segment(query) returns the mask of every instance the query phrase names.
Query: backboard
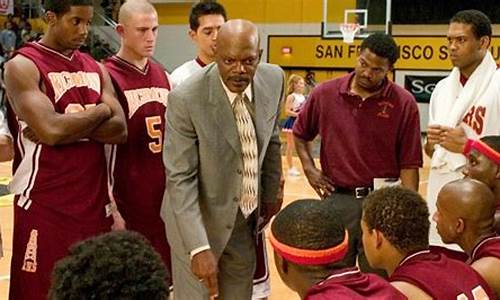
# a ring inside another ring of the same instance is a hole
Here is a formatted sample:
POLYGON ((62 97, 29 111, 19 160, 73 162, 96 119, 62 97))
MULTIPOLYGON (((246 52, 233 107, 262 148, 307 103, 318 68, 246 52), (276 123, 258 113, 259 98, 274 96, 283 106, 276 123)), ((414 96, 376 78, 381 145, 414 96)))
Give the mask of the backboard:
POLYGON ((390 33, 391 17, 391 0, 323 0, 323 10, 322 37, 326 39, 331 38, 342 38, 343 36, 339 25, 346 23, 355 23, 359 24, 359 31, 358 29, 354 37, 363 38, 374 32, 381 32, 390 33))

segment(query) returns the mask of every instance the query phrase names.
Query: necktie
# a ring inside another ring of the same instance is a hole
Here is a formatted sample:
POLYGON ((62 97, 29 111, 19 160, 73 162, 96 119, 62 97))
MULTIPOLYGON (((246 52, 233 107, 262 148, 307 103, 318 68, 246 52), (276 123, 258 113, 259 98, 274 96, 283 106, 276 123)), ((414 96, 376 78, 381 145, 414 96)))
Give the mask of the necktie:
POLYGON ((238 95, 235 99, 233 105, 233 110, 240 139, 243 162, 242 183, 242 191, 239 205, 242 213, 246 219, 257 207, 258 175, 258 152, 255 128, 250 115, 246 107, 244 100, 244 96, 238 95))

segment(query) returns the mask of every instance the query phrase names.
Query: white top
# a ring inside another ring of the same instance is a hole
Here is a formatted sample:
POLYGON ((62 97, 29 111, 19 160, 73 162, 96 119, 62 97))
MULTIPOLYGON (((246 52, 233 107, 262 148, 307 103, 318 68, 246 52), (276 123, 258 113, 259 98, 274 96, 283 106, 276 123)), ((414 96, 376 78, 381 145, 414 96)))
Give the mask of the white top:
POLYGON ((305 95, 296 93, 292 93, 291 95, 293 96, 292 109, 293 111, 298 112, 305 101, 306 99, 305 95))
POLYGON ((195 59, 188 61, 183 64, 175 69, 171 74, 170 77, 170 82, 172 86, 172 89, 179 85, 180 84, 185 80, 195 73, 197 71, 202 69, 204 67, 195 59))

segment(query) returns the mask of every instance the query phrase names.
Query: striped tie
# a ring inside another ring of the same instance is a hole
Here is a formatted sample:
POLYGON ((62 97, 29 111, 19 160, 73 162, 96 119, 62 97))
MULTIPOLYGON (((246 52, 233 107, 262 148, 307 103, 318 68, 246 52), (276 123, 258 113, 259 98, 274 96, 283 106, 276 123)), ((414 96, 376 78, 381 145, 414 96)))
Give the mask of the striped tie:
POLYGON ((252 119, 245 105, 244 96, 238 94, 233 103, 233 110, 236 122, 240 140, 243 161, 242 190, 239 206, 245 218, 246 218, 254 211, 257 206, 258 176, 258 152, 256 134, 252 119))

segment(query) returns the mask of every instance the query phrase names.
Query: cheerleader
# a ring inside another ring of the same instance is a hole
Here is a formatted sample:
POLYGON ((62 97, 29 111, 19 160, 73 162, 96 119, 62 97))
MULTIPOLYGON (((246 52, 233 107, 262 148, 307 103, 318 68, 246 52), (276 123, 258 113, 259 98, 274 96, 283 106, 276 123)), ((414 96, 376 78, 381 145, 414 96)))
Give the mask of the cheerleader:
POLYGON ((288 82, 287 95, 285 107, 285 111, 287 118, 283 126, 282 130, 286 133, 287 141, 286 157, 288 165, 288 175, 293 176, 299 176, 300 172, 293 164, 293 160, 292 155, 295 148, 293 135, 292 131, 295 120, 306 99, 304 93, 305 87, 305 83, 304 78, 296 74, 292 74, 289 78, 288 82))

